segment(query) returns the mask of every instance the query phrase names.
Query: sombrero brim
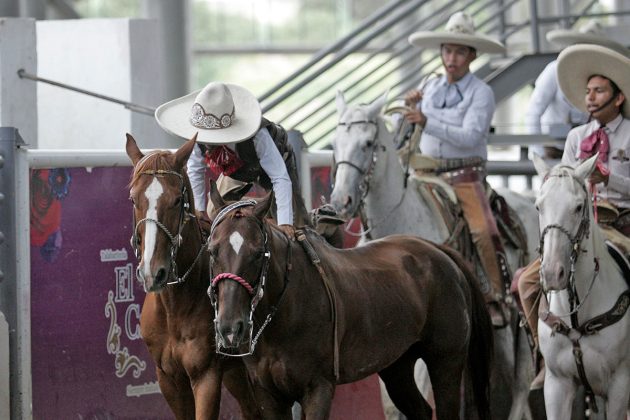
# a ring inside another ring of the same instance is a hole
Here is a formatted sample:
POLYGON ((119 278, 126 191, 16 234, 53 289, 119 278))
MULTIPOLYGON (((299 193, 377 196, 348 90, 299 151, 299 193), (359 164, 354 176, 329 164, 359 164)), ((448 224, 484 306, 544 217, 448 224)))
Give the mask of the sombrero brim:
MULTIPOLYGON (((557 63, 557 73, 559 86, 566 98, 572 105, 588 114, 585 102, 585 91, 588 78, 593 75, 601 75, 615 82, 625 96, 630 94, 630 59, 619 53, 603 46, 588 44, 579 44, 565 48, 559 55, 557 63)), ((627 96, 622 108, 623 117, 630 118, 630 102, 627 96)))
POLYGON ((630 50, 619 43, 605 36, 592 33, 583 33, 578 31, 565 29, 557 29, 548 32, 546 35, 546 39, 551 43, 563 48, 569 46, 577 44, 587 44, 600 45, 614 50, 626 56, 630 56, 630 50))
POLYGON ((173 135, 188 140, 198 133, 197 142, 211 144, 224 144, 237 143, 251 138, 260 128, 262 114, 259 103, 255 97, 248 90, 236 85, 226 83, 234 101, 235 113, 232 125, 226 128, 216 129, 206 129, 193 126, 190 121, 191 109, 200 90, 161 105, 156 109, 155 114, 156 121, 164 130, 173 135))
POLYGON ((412 45, 423 48, 438 48, 443 44, 455 44, 462 45, 474 48, 479 52, 484 53, 503 53, 507 50, 501 43, 489 37, 482 35, 473 35, 457 33, 442 32, 420 31, 410 35, 408 40, 412 45))

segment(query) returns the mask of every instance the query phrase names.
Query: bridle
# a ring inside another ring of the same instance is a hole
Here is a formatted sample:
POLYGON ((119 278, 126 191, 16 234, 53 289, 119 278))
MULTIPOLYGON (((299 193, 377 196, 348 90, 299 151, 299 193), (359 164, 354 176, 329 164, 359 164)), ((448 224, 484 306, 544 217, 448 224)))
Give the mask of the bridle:
POLYGON ((554 223, 545 226, 540 235, 539 253, 542 268, 544 248, 544 240, 547 233, 554 229, 558 230, 568 238, 571 245, 570 265, 570 269, 567 289, 569 297, 570 309, 568 313, 556 316, 563 317, 568 316, 575 317, 580 307, 584 304, 592 289, 599 272, 599 261, 598 257, 594 257, 594 269, 592 279, 586 294, 581 303, 578 296, 575 281, 575 274, 577 262, 580 254, 586 252, 581 245, 583 240, 589 237, 590 220, 589 215, 589 206, 588 193, 585 185, 581 180, 571 175, 565 174, 560 174, 556 175, 549 175, 543 180, 543 184, 551 177, 569 177, 579 185, 584 190, 584 200, 582 208, 582 213, 579 226, 574 236, 570 231, 560 224, 554 223))
MULTIPOLYGON (((215 324, 216 353, 234 357, 241 357, 252 355, 263 331, 275 314, 285 292, 288 281, 288 273, 290 269, 290 262, 291 244, 288 245, 287 269, 285 271, 285 281, 283 290, 277 304, 273 306, 255 336, 253 334, 254 315, 256 308, 264 296, 265 287, 271 258, 271 252, 269 248, 269 236, 261 221, 258 225, 263 239, 262 250, 263 260, 256 287, 245 279, 233 273, 220 273, 214 276, 211 263, 211 276, 212 280, 208 292, 215 314, 214 320, 215 324), (218 283, 223 280, 229 280, 234 281, 243 287, 251 297, 247 329, 248 351, 239 353, 228 352, 223 337, 219 334, 218 315, 218 283)), ((225 207, 218 213, 213 222, 208 240, 212 238, 216 227, 230 212, 243 207, 251 207, 257 204, 256 200, 248 199, 233 203, 225 207)))
MULTIPOLYGON (((133 212, 134 230, 130 241, 136 257, 138 260, 139 254, 140 238, 138 234, 138 230, 141 225, 148 222, 154 223, 169 239, 170 247, 170 252, 169 265, 170 269, 169 278, 175 279, 165 283, 168 285, 183 283, 190 274, 193 268, 200 258, 206 244, 202 244, 192 264, 184 274, 180 277, 176 261, 176 257, 183 240, 182 235, 182 231, 185 224, 189 217, 196 217, 190 213, 190 206, 189 197, 183 175, 177 172, 170 170, 147 170, 137 173, 140 175, 148 175, 156 177, 176 176, 180 181, 180 192, 181 196, 179 212, 179 218, 177 234, 173 234, 163 223, 158 220, 146 217, 136 222, 135 211, 133 212)), ((137 276, 140 281, 144 282, 144 276, 139 265, 136 271, 137 276)), ((151 154, 144 156, 143 160, 152 155, 151 154)))
POLYGON ((378 159, 378 154, 376 153, 378 150, 385 151, 385 147, 378 142, 379 126, 377 121, 367 120, 362 120, 347 122, 340 122, 336 125, 339 127, 345 127, 348 132, 353 125, 364 124, 370 124, 375 126, 375 132, 374 136, 370 141, 371 154, 367 170, 362 169, 360 165, 348 160, 336 161, 334 165, 332 178, 335 178, 337 170, 340 165, 347 165, 357 170, 362 178, 358 188, 361 198, 361 202, 364 200, 368 193, 375 165, 378 159))
POLYGON ((361 124, 373 124, 376 128, 374 136, 371 142, 371 150, 370 163, 367 170, 363 170, 359 165, 347 160, 335 162, 332 179, 334 180, 338 167, 343 164, 347 165, 357 170, 362 178, 359 184, 358 188, 360 195, 359 203, 356 210, 361 213, 361 217, 363 225, 363 229, 360 234, 356 234, 351 231, 352 222, 345 227, 345 232, 351 236, 359 236, 368 235, 372 230, 390 217, 391 213, 399 207, 404 199, 405 195, 404 190, 399 201, 399 202, 380 219, 368 226, 367 218, 361 211, 361 207, 364 203, 369 191, 374 169, 378 160, 378 151, 383 152, 387 151, 386 147, 378 142, 379 128, 378 121, 368 120, 362 120, 347 122, 339 122, 336 126, 345 127, 348 132, 352 125, 361 124))

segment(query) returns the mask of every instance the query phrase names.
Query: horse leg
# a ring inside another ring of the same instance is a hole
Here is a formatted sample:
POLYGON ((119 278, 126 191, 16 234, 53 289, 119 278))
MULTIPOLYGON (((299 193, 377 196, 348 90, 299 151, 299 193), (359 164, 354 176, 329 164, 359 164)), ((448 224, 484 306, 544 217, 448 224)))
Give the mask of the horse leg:
POLYGON ((196 404, 195 419, 207 419, 216 420, 219 416, 221 396, 221 391, 222 373, 220 369, 214 368, 209 368, 202 376, 191 381, 192 388, 196 404))
POLYGON ((329 418, 332 401, 334 395, 335 385, 321 378, 317 383, 310 385, 302 398, 301 403, 304 415, 306 420, 325 420, 329 418))
POLYGON ((507 419, 508 418, 512 419, 516 417, 509 417, 513 408, 515 385, 515 362, 514 339, 513 331, 510 324, 504 328, 497 329, 493 329, 494 345, 494 354, 493 367, 491 371, 490 390, 490 403, 492 415, 497 418, 507 419))
POLYGON ((455 419, 459 418, 460 406, 460 387, 462 380, 465 361, 463 354, 447 354, 435 355, 426 359, 429 374, 433 389, 436 407, 437 420, 451 419, 455 419))
POLYGON ((569 420, 571 416, 573 401, 575 397, 576 387, 571 378, 561 378, 554 376, 547 367, 545 376, 544 395, 547 418, 555 420, 569 420))
POLYGON ((406 354, 395 362, 378 373, 385 384, 387 392, 393 403, 409 420, 416 419, 420 420, 431 419, 432 413, 431 407, 422 396, 415 383, 414 373, 415 359, 406 354))
POLYGON ((606 418, 609 420, 625 420, 627 416, 629 402, 630 378, 627 367, 620 366, 615 373, 608 388, 606 406, 606 418))
MULTIPOLYGON (((516 329, 515 341, 516 339, 515 348, 516 353, 515 362, 515 374, 513 386, 513 392, 512 403, 508 420, 522 420, 520 419, 532 420, 532 415, 528 401, 530 384, 534 376, 534 366, 525 330, 517 324, 512 326, 516 329)), ((518 320, 518 315, 513 312, 513 316, 518 320)))
POLYGON ((195 413, 195 402, 192 390, 188 379, 179 374, 177 378, 168 375, 159 368, 156 368, 158 382, 161 392, 169 405, 177 420, 194 419, 195 413))
POLYGON ((249 379, 245 366, 239 359, 237 365, 226 370, 223 377, 223 382, 228 390, 238 402, 240 407, 243 419, 250 420, 262 418, 254 393, 253 385, 249 379))

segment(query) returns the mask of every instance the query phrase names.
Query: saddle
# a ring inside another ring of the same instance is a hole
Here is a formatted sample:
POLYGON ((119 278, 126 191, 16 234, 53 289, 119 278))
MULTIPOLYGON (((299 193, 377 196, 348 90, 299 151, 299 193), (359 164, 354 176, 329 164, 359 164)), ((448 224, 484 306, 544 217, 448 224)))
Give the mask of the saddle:
MULTIPOLYGON (((432 209, 432 213, 440 216, 445 234, 448 238, 445 244, 456 249, 467 259, 476 258, 476 249, 473 243, 461 208, 458 202, 454 191, 450 185, 432 172, 416 171, 411 177, 412 184, 422 196, 432 209)), ((521 266, 528 260, 527 241, 523 226, 518 215, 497 192, 486 184, 488 199, 500 233, 503 245, 520 251, 521 266)))

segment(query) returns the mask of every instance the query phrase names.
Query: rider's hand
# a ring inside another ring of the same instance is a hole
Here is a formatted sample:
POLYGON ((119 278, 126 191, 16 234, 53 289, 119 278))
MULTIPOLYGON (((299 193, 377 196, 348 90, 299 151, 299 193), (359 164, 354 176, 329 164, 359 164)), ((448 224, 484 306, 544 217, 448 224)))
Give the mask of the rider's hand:
POLYGON ((608 183, 609 179, 609 175, 608 171, 602 171, 599 164, 595 166, 595 168, 591 175, 590 174, 589 181, 593 184, 598 184, 603 182, 606 186, 608 183))
POLYGON ((282 224, 278 226, 282 232, 286 235, 288 239, 293 240, 295 240, 295 229, 293 225, 289 224, 282 224))
POLYGON ((415 107, 416 104, 422 100, 422 96, 423 96, 421 91, 414 89, 406 93, 405 98, 405 105, 415 107))
POLYGON ((427 117, 419 110, 415 110, 414 108, 414 110, 404 113, 405 120, 409 123, 414 124, 418 124, 423 127, 425 126, 427 119, 427 117))

